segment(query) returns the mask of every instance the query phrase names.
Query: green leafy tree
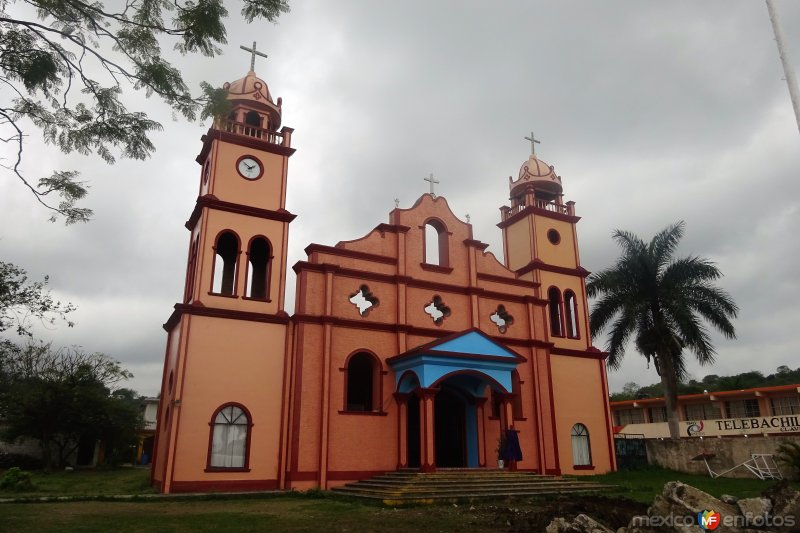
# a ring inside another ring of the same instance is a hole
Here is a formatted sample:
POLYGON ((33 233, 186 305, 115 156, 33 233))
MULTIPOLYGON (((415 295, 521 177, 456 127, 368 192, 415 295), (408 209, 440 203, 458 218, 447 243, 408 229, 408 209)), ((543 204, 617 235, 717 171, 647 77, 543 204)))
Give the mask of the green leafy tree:
MULTIPOLYGON (((87 187, 75 170, 56 170, 47 176, 33 177, 23 169, 24 130, 32 125, 42 130, 45 141, 67 153, 96 154, 108 163, 114 163, 116 155, 143 160, 155 150, 148 135, 162 127, 143 112, 127 110, 122 98, 123 89, 143 90, 147 96, 157 95, 179 115, 193 121, 199 112, 202 119, 224 113, 227 105, 223 91, 203 82, 199 94, 192 94, 178 69, 163 58, 161 46, 170 42, 180 54, 195 53, 211 56, 221 53, 218 45, 226 43, 226 31, 223 21, 229 14, 222 0, 144 0, 120 2, 108 7, 99 1, 63 0, 0 1, 0 82, 5 92, 0 109, 0 127, 3 141, 14 146, 15 156, 2 165, 28 188, 39 202, 52 212, 51 221, 61 216, 67 224, 90 219, 93 211, 76 205, 87 194, 87 187)), ((287 0, 243 0, 242 16, 248 23, 262 18, 273 22, 289 9, 287 0)))
POLYGON ((53 325, 58 320, 64 320, 70 328, 74 325, 66 316, 76 309, 71 303, 63 303, 53 298, 46 287, 48 280, 46 276, 42 282, 33 282, 28 280, 26 272, 12 264, 0 261, 0 333, 14 327, 19 335, 32 336, 31 327, 34 320, 38 321, 46 325, 53 325))
POLYGON ((116 385, 133 376, 116 361, 101 353, 88 353, 76 348, 54 350, 50 344, 30 342, 21 346, 5 342, 0 349, 0 414, 4 420, 4 437, 11 440, 25 437, 37 439, 41 445, 43 463, 46 469, 64 466, 82 442, 106 441, 112 451, 129 448, 134 442, 135 434, 142 424, 137 404, 131 402, 132 393, 128 391, 113 391, 116 385))
POLYGON ((623 251, 615 265, 592 275, 587 282, 587 294, 597 299, 590 316, 591 334, 596 337, 608 327, 609 333, 606 348, 609 353, 607 364, 614 370, 621 365, 628 341, 633 337, 637 349, 648 361, 652 360, 660 378, 666 405, 671 439, 679 438, 677 403, 678 384, 687 377, 685 350, 692 352, 700 363, 704 365, 714 362, 715 352, 704 320, 728 338, 735 338, 735 331, 730 319, 737 315, 738 308, 730 296, 713 283, 723 275, 714 264, 700 257, 672 258, 683 233, 684 223, 680 222, 666 228, 646 243, 632 233, 616 230, 612 235, 623 251))

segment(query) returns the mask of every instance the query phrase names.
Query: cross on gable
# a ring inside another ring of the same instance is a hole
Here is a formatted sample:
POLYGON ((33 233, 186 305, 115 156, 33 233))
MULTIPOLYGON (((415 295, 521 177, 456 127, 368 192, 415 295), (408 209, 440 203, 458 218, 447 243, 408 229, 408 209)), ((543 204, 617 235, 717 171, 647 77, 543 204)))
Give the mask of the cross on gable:
POLYGON ((535 139, 534 134, 535 133, 531 132, 530 137, 524 137, 524 139, 529 140, 531 143, 531 155, 535 155, 535 144, 540 144, 539 140, 535 139))
POLYGON ((424 178, 424 181, 428 181, 430 184, 430 192, 431 196, 435 198, 436 196, 434 189, 434 185, 440 183, 440 181, 439 181, 434 178, 432 172, 428 178, 424 178))
POLYGON ((267 58, 267 54, 262 53, 257 51, 256 45, 256 41, 254 41, 252 47, 253 48, 248 48, 243 45, 240 45, 240 48, 251 53, 250 71, 254 71, 255 56, 258 55, 267 58))

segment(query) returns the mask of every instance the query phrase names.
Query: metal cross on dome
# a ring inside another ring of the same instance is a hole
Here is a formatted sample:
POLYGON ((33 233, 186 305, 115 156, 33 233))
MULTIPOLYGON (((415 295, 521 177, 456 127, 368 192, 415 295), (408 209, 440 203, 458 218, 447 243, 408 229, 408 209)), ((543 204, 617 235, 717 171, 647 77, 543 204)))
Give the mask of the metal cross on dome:
POLYGON ((524 137, 524 139, 529 140, 531 143, 531 155, 535 155, 535 144, 540 144, 540 141, 536 139, 533 132, 531 132, 530 137, 524 137))
POLYGON ((267 59, 268 55, 257 51, 256 45, 256 41, 254 41, 252 47, 253 48, 248 48, 243 45, 240 45, 240 48, 251 53, 250 71, 254 71, 254 66, 256 54, 263 57, 267 59))
POLYGON ((424 178, 424 181, 428 181, 430 184, 430 192, 431 196, 435 198, 436 196, 434 189, 434 185, 440 183, 440 181, 439 181, 434 178, 432 172, 428 178, 424 178))

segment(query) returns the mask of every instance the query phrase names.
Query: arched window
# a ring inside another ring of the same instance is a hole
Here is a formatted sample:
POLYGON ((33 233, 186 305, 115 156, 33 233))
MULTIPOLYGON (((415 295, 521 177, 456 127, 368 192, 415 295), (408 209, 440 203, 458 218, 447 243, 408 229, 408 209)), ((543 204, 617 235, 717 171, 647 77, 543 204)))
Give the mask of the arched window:
POLYGON ((551 287, 548 291, 549 311, 550 318, 551 334, 555 336, 563 336, 561 304, 561 298, 560 291, 555 287, 551 287))
POLYGON ((448 238, 448 233, 446 228, 442 222, 432 219, 425 223, 424 228, 425 232, 424 255, 424 262, 427 264, 445 267, 449 267, 448 238))
POLYGON ((224 231, 218 235, 214 248, 215 254, 214 274, 213 279, 212 292, 217 294, 228 295, 235 295, 236 285, 237 263, 239 251, 239 239, 232 231, 224 231))
POLYGON ((269 286, 270 268, 272 256, 272 251, 268 240, 263 237, 255 237, 250 243, 248 252, 248 265, 246 297, 256 299, 269 300, 269 286))
POLYGON ((184 297, 184 302, 187 303, 192 300, 194 292, 196 271, 197 269, 197 257, 199 249, 199 237, 197 237, 191 246, 187 268, 186 283, 184 297))
POLYGON ((245 116, 245 135, 257 137, 261 137, 261 117, 257 112, 253 111, 249 111, 245 116))
POLYGON ((589 432, 585 425, 578 423, 572 427, 571 434, 573 461, 573 466, 588 466, 592 464, 589 436, 589 432))
POLYGON ((214 469, 246 469, 249 465, 249 435, 252 424, 249 415, 242 406, 235 404, 228 404, 223 406, 215 412, 210 423, 211 427, 211 440, 208 467, 214 469))
POLYGON ((571 338, 578 338, 577 300, 573 291, 568 290, 564 292, 564 301, 567 336, 571 338))
POLYGON ((512 390, 513 398, 512 403, 513 419, 523 419, 523 406, 521 390, 521 382, 519 374, 517 370, 513 370, 512 373, 512 390))
POLYGON ((346 411, 352 411, 367 412, 379 410, 379 385, 380 371, 379 364, 371 354, 364 352, 359 352, 349 358, 346 369, 346 411))

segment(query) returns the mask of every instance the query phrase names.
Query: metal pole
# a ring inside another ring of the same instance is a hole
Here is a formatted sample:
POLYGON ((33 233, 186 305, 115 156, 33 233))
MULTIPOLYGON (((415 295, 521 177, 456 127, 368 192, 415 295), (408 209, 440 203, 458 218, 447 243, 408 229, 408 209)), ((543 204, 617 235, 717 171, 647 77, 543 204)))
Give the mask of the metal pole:
POLYGON ((783 32, 778 19, 778 14, 773 4, 773 0, 765 0, 773 28, 778 49, 790 95, 798 127, 798 131, 800 131, 800 95, 799 95, 797 79, 790 61, 788 53, 784 46, 784 39, 783 32))

